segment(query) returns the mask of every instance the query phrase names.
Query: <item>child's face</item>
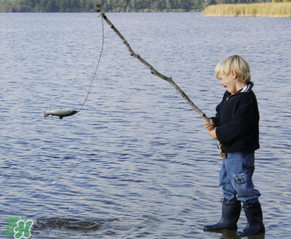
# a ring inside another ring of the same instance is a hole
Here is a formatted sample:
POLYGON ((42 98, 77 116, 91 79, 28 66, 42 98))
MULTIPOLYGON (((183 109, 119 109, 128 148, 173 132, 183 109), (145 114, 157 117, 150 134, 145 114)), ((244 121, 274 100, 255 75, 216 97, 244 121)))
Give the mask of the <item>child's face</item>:
POLYGON ((220 83, 223 87, 227 88, 227 91, 232 94, 236 93, 237 89, 236 88, 236 72, 234 73, 233 71, 228 74, 222 75, 218 78, 221 82, 220 83))

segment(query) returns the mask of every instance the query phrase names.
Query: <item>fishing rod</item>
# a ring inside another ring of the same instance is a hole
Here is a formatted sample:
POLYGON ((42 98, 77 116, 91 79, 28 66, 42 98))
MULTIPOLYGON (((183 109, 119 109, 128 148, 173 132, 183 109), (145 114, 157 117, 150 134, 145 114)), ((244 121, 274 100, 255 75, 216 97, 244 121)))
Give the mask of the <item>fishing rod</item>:
MULTIPOLYGON (((171 77, 168 77, 164 75, 159 72, 139 55, 134 52, 129 44, 123 36, 110 21, 105 14, 101 9, 100 4, 97 4, 96 7, 97 7, 96 12, 100 13, 100 15, 107 23, 112 29, 119 37, 128 49, 130 56, 132 56, 139 60, 142 63, 147 67, 148 67, 152 74, 170 83, 180 94, 185 100, 192 108, 195 112, 197 112, 204 121, 209 124, 210 123, 209 119, 204 112, 197 107, 181 88, 175 83, 171 77)), ((221 144, 217 139, 217 144, 220 150, 221 150, 221 144)), ((225 158, 225 154, 221 151, 220 154, 222 158, 225 158)))

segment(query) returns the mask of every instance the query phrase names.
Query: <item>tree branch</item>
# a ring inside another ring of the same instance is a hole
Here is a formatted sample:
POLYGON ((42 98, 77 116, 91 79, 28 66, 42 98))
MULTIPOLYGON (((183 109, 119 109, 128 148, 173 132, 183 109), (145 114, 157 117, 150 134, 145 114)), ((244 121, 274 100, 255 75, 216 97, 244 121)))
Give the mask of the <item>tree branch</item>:
MULTIPOLYGON (((208 118, 205 113, 202 112, 191 100, 178 85, 174 82, 172 78, 164 75, 159 72, 139 55, 134 52, 127 41, 126 40, 122 35, 109 20, 105 14, 101 11, 100 4, 97 5, 96 13, 97 12, 99 12, 102 17, 119 37, 126 46, 131 56, 133 56, 150 69, 151 73, 170 83, 180 94, 185 100, 192 108, 195 111, 199 114, 206 123, 210 123, 209 119, 208 118)), ((221 149, 221 145, 219 141, 217 140, 218 147, 221 149)), ((222 155, 222 151, 221 153, 221 157, 222 155)))

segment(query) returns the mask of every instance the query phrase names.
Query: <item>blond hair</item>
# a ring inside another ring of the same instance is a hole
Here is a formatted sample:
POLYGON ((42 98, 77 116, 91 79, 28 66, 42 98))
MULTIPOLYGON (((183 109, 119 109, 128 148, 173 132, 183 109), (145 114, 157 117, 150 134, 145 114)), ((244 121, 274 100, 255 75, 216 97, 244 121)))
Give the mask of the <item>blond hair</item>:
POLYGON ((219 62, 215 69, 215 73, 217 78, 221 78, 221 76, 226 75, 227 75, 233 71, 233 70, 236 71, 237 77, 240 82, 242 82, 247 83, 251 81, 250 68, 248 63, 241 57, 237 55, 232 55, 223 60, 219 62))

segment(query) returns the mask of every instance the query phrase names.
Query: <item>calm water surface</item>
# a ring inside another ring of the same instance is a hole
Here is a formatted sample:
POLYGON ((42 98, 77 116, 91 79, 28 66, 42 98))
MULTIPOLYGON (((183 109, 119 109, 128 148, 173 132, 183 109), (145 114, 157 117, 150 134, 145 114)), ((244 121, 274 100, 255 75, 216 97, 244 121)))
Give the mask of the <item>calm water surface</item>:
MULTIPOLYGON (((217 185, 221 161, 215 143, 207 133, 200 118, 169 84, 151 74, 147 68, 134 58, 129 56, 127 49, 106 23, 104 52, 91 93, 83 111, 76 115, 60 120, 56 117, 43 118, 42 110, 59 107, 79 109, 85 99, 101 48, 102 36, 102 25, 97 13, 77 14, 1 14, 0 19, 0 121, 0 143, 1 147, 0 174, 1 185, 0 230, 1 238, 14 238, 5 234, 9 217, 18 216, 33 220, 32 238, 236 238, 232 233, 204 233, 202 229, 205 224, 219 221, 221 208, 221 193, 217 185)), ((139 13, 117 14, 109 13, 108 17, 125 37, 133 49, 162 73, 171 77, 208 116, 213 116, 215 107, 219 103, 224 92, 213 72, 217 62, 231 54, 239 54, 249 61, 260 109, 261 119, 260 124, 261 148, 256 154, 255 186, 263 193, 260 199, 263 207, 266 234, 255 238, 289 238, 291 233, 291 163, 290 159, 291 149, 291 88, 290 84, 291 76, 291 18, 204 18, 198 13, 139 13)), ((238 227, 244 228, 246 221, 243 212, 238 227)))

